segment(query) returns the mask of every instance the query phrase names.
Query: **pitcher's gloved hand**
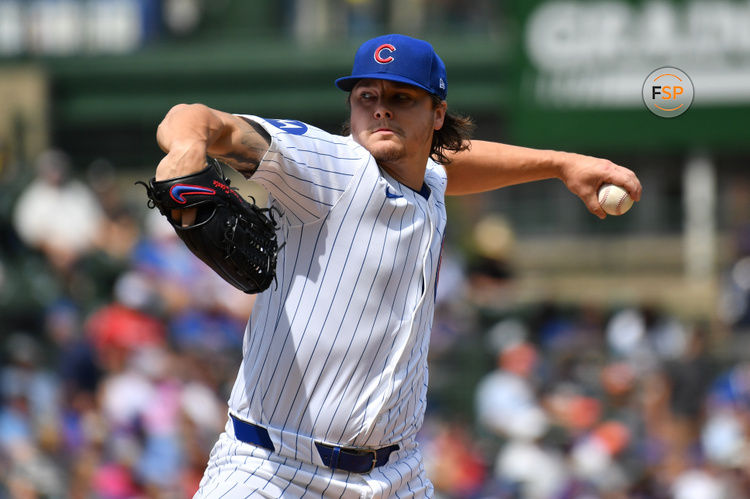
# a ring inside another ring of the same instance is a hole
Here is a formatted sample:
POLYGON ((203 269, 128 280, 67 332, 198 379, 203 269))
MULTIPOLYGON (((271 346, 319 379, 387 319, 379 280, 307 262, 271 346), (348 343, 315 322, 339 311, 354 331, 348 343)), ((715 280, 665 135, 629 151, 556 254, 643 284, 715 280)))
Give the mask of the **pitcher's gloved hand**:
POLYGON ((257 207, 253 198, 251 203, 241 197, 224 175, 221 165, 216 159, 207 157, 208 166, 203 170, 194 174, 162 181, 136 182, 146 187, 150 208, 156 207, 169 220, 177 234, 194 254, 232 285, 247 293, 258 293, 268 288, 275 277, 276 260, 279 248, 276 233, 277 226, 274 216, 275 210, 257 207), (191 209, 195 210, 195 218, 190 225, 183 225, 172 218, 173 210, 191 209))

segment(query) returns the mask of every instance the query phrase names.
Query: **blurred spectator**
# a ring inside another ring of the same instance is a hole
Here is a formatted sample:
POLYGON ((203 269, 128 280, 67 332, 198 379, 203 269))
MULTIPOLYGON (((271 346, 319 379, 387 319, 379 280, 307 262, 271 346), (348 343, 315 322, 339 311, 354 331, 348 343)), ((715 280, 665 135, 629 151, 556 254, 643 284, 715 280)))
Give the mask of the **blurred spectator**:
POLYGON ((646 346, 646 328, 645 319, 637 309, 628 308, 615 313, 608 322, 606 328, 606 338, 609 347, 616 357, 627 359, 640 368, 653 368, 653 352, 646 346))
POLYGON ((437 496, 441 497, 444 493, 448 497, 473 497, 482 487, 486 477, 486 466, 465 426, 459 423, 448 423, 440 421, 433 421, 422 435, 428 437, 424 443, 425 466, 433 483, 437 496))
POLYGON ((86 321, 86 332, 95 349, 101 365, 110 370, 119 368, 131 353, 143 348, 162 345, 166 340, 166 329, 161 321, 148 312, 151 296, 151 291, 144 279, 135 273, 127 273, 120 277, 116 285, 115 294, 115 301, 94 311, 86 321))
POLYGON ((711 410, 714 411, 726 408, 743 412, 750 411, 750 362, 746 361, 732 366, 728 369, 717 376, 713 381, 710 391, 708 400, 711 410))
POLYGON ((727 499, 731 497, 737 498, 737 496, 730 496, 726 485, 720 478, 713 474, 704 470, 698 469, 690 469, 680 474, 674 482, 672 489, 673 499, 727 499))
POLYGON ((0 476, 7 485, 12 497, 61 497, 60 492, 63 488, 63 477, 61 471, 50 458, 48 453, 54 452, 59 443, 59 430, 60 414, 58 410, 60 400, 58 395, 56 379, 40 366, 41 352, 38 343, 27 334, 15 334, 6 340, 5 356, 8 361, 0 371, 0 399, 3 403, 0 407, 0 461, 7 464, 0 472, 0 476))
POLYGON ((64 399, 69 399, 75 396, 78 392, 95 393, 101 374, 101 368, 98 364, 93 346, 90 340, 85 337, 78 308, 71 302, 67 300, 60 300, 48 307, 45 314, 45 332, 51 347, 57 374, 61 378, 64 399))
POLYGON ((118 185, 115 166, 107 160, 100 158, 92 162, 88 167, 86 177, 102 211, 102 217, 96 245, 110 258, 119 262, 126 262, 129 258, 133 248, 140 236, 140 230, 137 218, 138 214, 134 208, 123 198, 123 189, 118 185))
POLYGON ((498 355, 498 368, 480 381, 476 391, 477 414, 479 422, 496 435, 525 440, 534 440, 542 436, 546 430, 548 422, 545 414, 538 404, 532 377, 538 355, 536 349, 527 342, 507 345, 498 355))
POLYGON ((80 258, 92 249, 97 238, 102 217, 102 213, 96 198, 90 189, 81 182, 70 177, 70 163, 66 154, 58 150, 48 150, 40 155, 36 163, 36 177, 25 189, 18 200, 14 214, 14 226, 24 243, 43 252, 55 269, 65 275, 80 258))
POLYGON ((711 381, 717 375, 717 367, 715 362, 710 356, 707 346, 707 331, 699 327, 695 327, 690 335, 683 353, 680 357, 667 363, 665 367, 670 381, 670 392, 671 412, 674 418, 673 425, 686 435, 683 437, 693 442, 698 438, 699 430, 704 421, 705 413, 706 396, 709 390, 711 381))
POLYGON ((544 397, 544 405, 554 423, 562 427, 573 436, 577 436, 592 428, 600 419, 602 412, 601 401, 585 393, 585 387, 575 383, 568 382, 556 383, 544 397))
POLYGON ((503 217, 497 214, 490 214, 478 221, 471 233, 473 255, 470 259, 468 267, 470 299, 475 306, 492 308, 496 308, 507 301, 507 296, 511 289, 513 273, 512 259, 515 248, 515 235, 508 221, 503 217))
POLYGON ((505 484, 505 489, 514 494, 510 497, 522 497, 532 499, 542 499, 558 497, 569 482, 569 478, 564 456, 556 450, 550 447, 544 446, 539 442, 514 439, 504 445, 497 459, 495 470, 496 476, 502 479, 505 484))
POLYGON ((701 433, 701 446, 708 461, 716 465, 728 468, 742 468, 750 464, 750 444, 747 433, 747 424, 744 419, 746 415, 741 412, 729 410, 725 408, 710 413, 701 433))
POLYGON ((736 328, 746 328, 750 323, 750 256, 746 256, 750 249, 750 228, 745 227, 738 238, 743 251, 742 256, 732 263, 722 279, 718 307, 718 316, 727 324, 736 328))
POLYGON ((139 415, 143 434, 143 451, 139 457, 137 468, 138 475, 146 486, 157 491, 175 494, 179 483, 182 458, 180 430, 181 414, 181 382, 177 378, 175 360, 169 352, 160 348, 142 349, 134 359, 137 370, 146 375, 152 388, 143 394, 148 393, 148 398, 139 415))
POLYGON ((27 334, 18 333, 9 337, 5 342, 7 363, 0 369, 0 393, 9 399, 22 401, 22 405, 28 412, 25 423, 31 424, 35 431, 45 430, 51 435, 55 434, 60 415, 58 409, 60 402, 58 380, 52 373, 43 368, 41 347, 37 341, 27 334))
POLYGON ((587 435, 576 443, 571 451, 571 456, 573 469, 577 476, 586 482, 594 485, 595 489, 604 496, 615 494, 624 494, 630 484, 625 470, 615 457, 629 444, 630 435, 626 427, 620 423, 613 421, 608 421, 599 425, 587 435))

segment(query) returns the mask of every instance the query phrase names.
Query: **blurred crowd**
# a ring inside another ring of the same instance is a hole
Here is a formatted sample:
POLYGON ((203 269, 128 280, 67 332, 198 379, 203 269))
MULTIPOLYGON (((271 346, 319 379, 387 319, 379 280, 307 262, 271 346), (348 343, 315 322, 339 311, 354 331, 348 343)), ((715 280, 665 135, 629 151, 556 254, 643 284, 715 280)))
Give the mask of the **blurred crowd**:
MULTIPOLYGON (((750 358, 747 347, 750 301, 750 232, 739 228, 730 266, 720 273, 717 311, 709 317, 680 317, 654 304, 636 303, 611 308, 546 301, 510 307, 502 302, 513 295, 514 283, 512 261, 483 258, 457 266, 455 260, 467 260, 467 255, 447 254, 447 272, 443 270, 431 350, 431 409, 423 436, 424 451, 439 498, 622 499, 750 499, 750 358), (463 397, 449 394, 464 389, 463 397)), ((502 247, 508 236, 494 224, 482 226, 493 214, 478 223, 481 238, 492 232, 495 246, 502 247)))
MULTIPOLYGON (((0 203, 0 498, 190 498, 197 487, 211 447, 226 421, 226 400, 240 362, 244 326, 254 298, 231 288, 188 252, 164 218, 147 208, 132 183, 123 184, 113 166, 103 159, 75 170, 63 152, 50 149, 29 166, 0 169, 0 182, 7 194, 0 203)), ((513 270, 509 262, 468 256, 448 242, 444 255, 432 338, 429 408, 420 438, 427 469, 439 498, 499 498, 564 499, 607 498, 750 499, 750 358, 719 345, 713 321, 685 321, 656 307, 637 305, 610 310, 545 302, 511 309, 502 300, 513 292, 513 270)), ((736 325, 748 315, 732 315, 736 325)))
POLYGON ((225 423, 227 395, 239 364, 244 326, 254 299, 225 284, 187 250, 163 217, 145 208, 145 199, 136 205, 118 184, 112 165, 100 160, 89 166, 85 176, 74 175, 67 155, 53 149, 42 154, 31 168, 2 172, 6 188, 14 184, 14 201, 2 214, 2 264, 0 271, 2 322, 0 377, 0 497, 82 497, 87 498, 190 497, 197 487, 211 447, 225 423))
MULTIPOLYGON (((728 354, 713 342, 709 323, 687 323, 646 305, 608 312, 592 307, 565 307, 544 302, 523 313, 514 311, 485 329, 479 344, 494 362, 474 386, 470 425, 456 425, 442 414, 424 445, 440 497, 571 499, 575 498, 710 499, 750 498, 750 364, 740 351, 728 354)), ((441 358, 433 360, 433 372, 440 369, 441 358)))

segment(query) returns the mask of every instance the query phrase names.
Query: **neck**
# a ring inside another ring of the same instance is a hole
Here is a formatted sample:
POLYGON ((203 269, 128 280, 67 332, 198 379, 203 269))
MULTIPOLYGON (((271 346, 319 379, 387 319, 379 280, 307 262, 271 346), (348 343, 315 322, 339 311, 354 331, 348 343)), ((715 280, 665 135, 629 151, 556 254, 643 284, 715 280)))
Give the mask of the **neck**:
POLYGON ((416 191, 420 191, 424 182, 424 178, 426 169, 426 159, 420 165, 414 164, 410 165, 398 164, 398 162, 384 162, 378 161, 378 165, 397 181, 416 191))
POLYGON ((416 191, 420 191, 424 182, 426 168, 429 157, 429 145, 425 145, 423 149, 391 160, 384 158, 378 160, 378 165, 396 180, 406 186, 416 191))

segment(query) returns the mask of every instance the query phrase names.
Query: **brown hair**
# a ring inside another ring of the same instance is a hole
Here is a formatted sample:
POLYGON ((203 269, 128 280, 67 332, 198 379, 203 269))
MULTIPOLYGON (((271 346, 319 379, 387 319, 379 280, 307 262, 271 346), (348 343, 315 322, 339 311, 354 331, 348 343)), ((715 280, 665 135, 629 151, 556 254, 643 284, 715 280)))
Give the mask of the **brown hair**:
MULTIPOLYGON (((434 131, 430 153, 430 157, 438 163, 445 165, 451 163, 450 159, 445 156, 445 151, 459 152, 469 148, 469 139, 470 139, 475 127, 473 120, 469 117, 446 112, 446 114, 443 125, 440 129, 434 131)), ((437 96, 431 94, 434 109, 440 105, 443 101, 437 96)))
MULTIPOLYGON (((434 130, 430 154, 430 158, 443 165, 450 164, 450 160, 446 155, 447 151, 457 152, 465 150, 469 148, 469 139, 470 139, 475 127, 473 120, 469 117, 446 112, 446 114, 443 125, 439 130, 434 130)), ((342 132, 345 136, 351 133, 351 127, 350 120, 346 120, 342 127, 342 132)), ((431 94, 433 108, 436 108, 443 102, 438 96, 431 94)), ((347 98, 347 105, 350 106, 351 92, 347 98)))

